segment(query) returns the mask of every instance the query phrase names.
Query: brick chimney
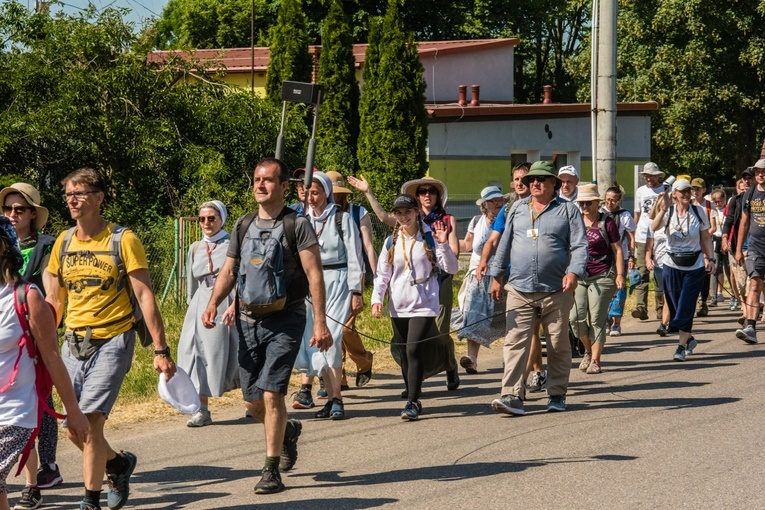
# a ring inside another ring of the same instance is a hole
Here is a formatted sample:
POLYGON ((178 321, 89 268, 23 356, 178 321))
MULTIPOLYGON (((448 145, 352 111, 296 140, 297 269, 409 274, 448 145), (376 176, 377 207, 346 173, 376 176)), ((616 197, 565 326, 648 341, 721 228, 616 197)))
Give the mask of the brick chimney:
POLYGON ((543 87, 544 95, 543 104, 551 104, 552 102, 552 86, 550 85, 544 85, 543 87))
POLYGON ((480 106, 479 93, 480 95, 480 86, 476 84, 472 84, 474 85, 471 85, 471 99, 470 106, 480 106))
POLYGON ((459 96, 458 105, 462 107, 464 107, 468 105, 466 98, 467 86, 465 85, 460 85, 458 86, 459 96))

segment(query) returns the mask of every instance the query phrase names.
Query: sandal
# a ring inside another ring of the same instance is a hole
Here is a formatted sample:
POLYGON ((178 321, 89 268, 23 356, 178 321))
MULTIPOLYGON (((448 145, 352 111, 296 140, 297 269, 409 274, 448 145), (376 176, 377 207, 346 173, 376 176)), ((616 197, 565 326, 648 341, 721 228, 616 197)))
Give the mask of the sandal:
POLYGON ((314 418, 318 419, 322 419, 329 418, 330 416, 331 410, 333 406, 333 401, 329 401, 322 407, 323 408, 314 414, 314 418))
POLYGON ((344 407, 342 400, 334 398, 331 406, 330 417, 333 420, 340 420, 345 418, 344 407))

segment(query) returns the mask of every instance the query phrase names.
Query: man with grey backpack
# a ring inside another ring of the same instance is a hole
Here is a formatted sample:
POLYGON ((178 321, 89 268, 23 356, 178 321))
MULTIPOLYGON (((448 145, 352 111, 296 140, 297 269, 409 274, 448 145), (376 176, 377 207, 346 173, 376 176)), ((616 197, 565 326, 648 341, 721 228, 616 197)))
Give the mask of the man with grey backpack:
POLYGON ((258 211, 239 218, 233 230, 226 260, 217 277, 210 301, 201 319, 206 328, 215 328, 217 306, 236 287, 236 323, 240 338, 239 353, 241 387, 246 406, 258 421, 265 426, 266 456, 261 479, 254 488, 256 494, 271 494, 284 490, 280 472, 292 469, 297 458, 297 442, 302 426, 298 420, 287 420, 285 397, 294 363, 299 351, 306 321, 305 297, 310 293, 314 318, 313 333, 310 344, 325 352, 332 344, 332 338, 327 326, 325 312, 325 289, 318 241, 315 233, 307 219, 284 205, 284 197, 289 185, 289 170, 286 164, 276 158, 266 158, 258 163, 254 172, 253 194, 259 206, 258 211))

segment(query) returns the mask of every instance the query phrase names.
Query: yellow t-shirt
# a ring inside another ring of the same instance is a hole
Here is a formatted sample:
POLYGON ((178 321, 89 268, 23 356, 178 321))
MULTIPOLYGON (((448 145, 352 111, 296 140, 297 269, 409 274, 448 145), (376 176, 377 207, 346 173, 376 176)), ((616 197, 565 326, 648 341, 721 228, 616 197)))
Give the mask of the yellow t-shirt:
MULTIPOLYGON (((134 322, 130 300, 130 294, 127 288, 117 295, 116 285, 119 273, 110 254, 112 232, 116 224, 109 224, 106 228, 89 241, 82 241, 77 238, 76 233, 72 236, 64 258, 62 275, 67 296, 67 314, 65 322, 67 331, 75 331, 82 335, 86 327, 90 326, 92 330, 92 337, 98 339, 107 339, 129 330, 134 322)), ((136 270, 149 268, 144 249, 139 239, 129 229, 122 234, 121 243, 122 257, 127 273, 136 270)), ((47 270, 57 276, 61 265, 60 257, 61 247, 67 231, 60 234, 53 246, 47 270)))

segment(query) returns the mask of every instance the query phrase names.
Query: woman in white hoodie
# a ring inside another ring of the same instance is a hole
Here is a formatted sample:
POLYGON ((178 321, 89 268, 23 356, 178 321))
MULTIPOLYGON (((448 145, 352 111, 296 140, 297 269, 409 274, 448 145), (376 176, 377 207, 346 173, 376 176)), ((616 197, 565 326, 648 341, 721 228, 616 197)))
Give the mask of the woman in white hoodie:
POLYGON ((372 314, 379 319, 381 315, 384 296, 388 293, 388 306, 394 330, 394 342, 403 344, 401 366, 407 389, 407 404, 401 414, 402 419, 417 420, 423 408, 419 400, 424 373, 423 350, 428 332, 432 330, 439 312, 439 286, 436 276, 436 267, 451 274, 457 273, 458 259, 449 246, 447 226, 434 222, 432 234, 424 231, 422 220, 418 213, 419 205, 412 195, 402 194, 396 197, 393 206, 393 214, 397 222, 392 236, 387 239, 379 257, 372 298, 372 314))

